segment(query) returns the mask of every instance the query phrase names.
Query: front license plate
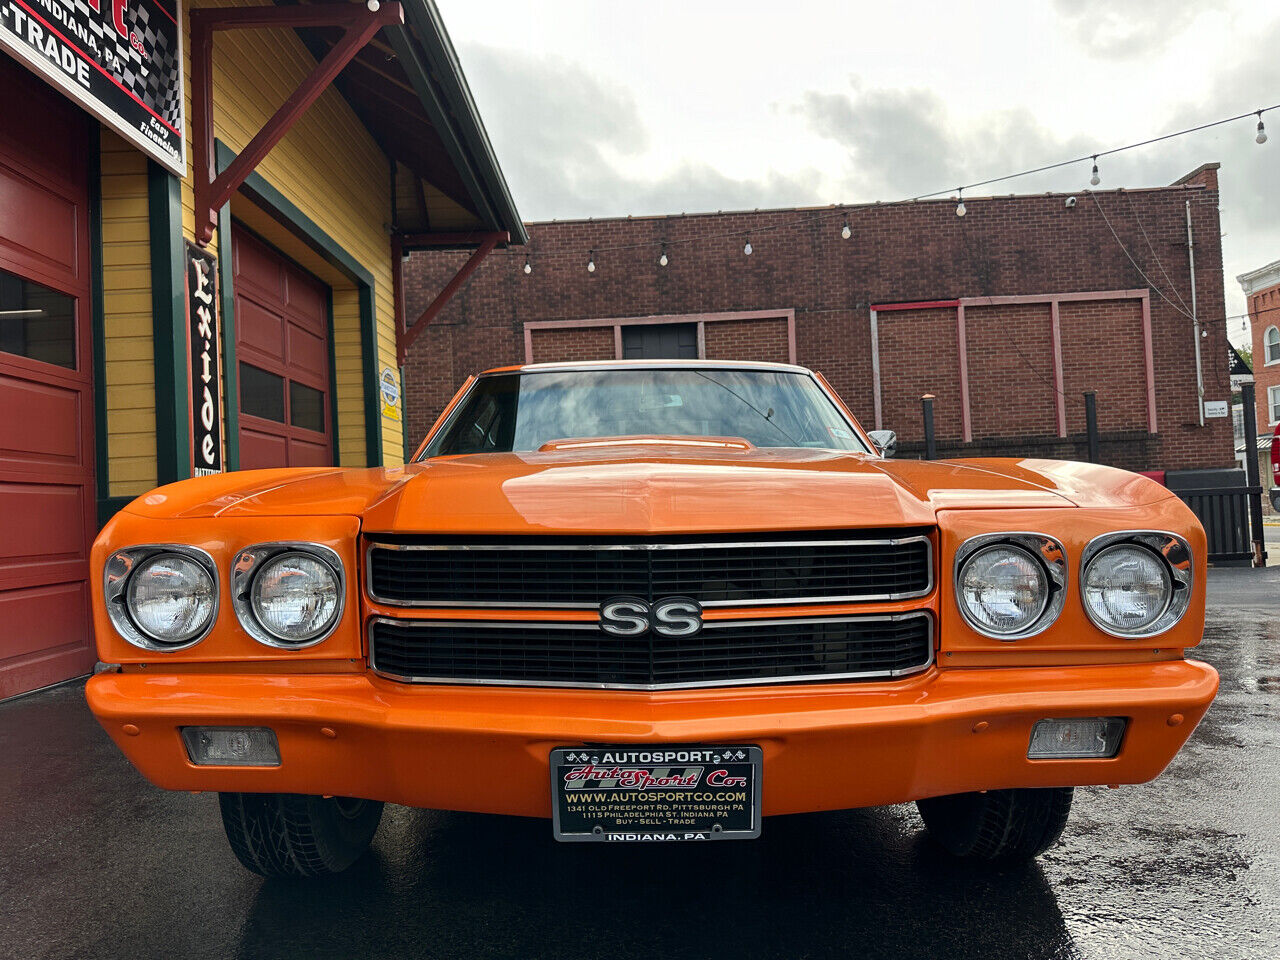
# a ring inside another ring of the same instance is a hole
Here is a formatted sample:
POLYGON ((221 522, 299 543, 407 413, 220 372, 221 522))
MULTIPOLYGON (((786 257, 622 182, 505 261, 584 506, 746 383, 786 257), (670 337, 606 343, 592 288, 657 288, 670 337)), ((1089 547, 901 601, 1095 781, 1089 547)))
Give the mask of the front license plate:
POLYGON ((760 834, 762 749, 752 745, 658 746, 603 746, 554 748, 550 753, 554 837, 561 841, 671 841, 757 838, 760 834))

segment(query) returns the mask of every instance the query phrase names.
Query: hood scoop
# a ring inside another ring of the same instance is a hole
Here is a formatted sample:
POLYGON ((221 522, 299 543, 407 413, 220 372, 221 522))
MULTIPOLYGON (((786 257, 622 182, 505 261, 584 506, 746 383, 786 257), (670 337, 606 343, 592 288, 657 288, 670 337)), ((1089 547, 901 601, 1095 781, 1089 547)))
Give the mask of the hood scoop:
POLYGON ((744 438, 730 437, 697 437, 656 435, 635 435, 595 438, 571 438, 552 440, 539 447, 539 452, 587 450, 622 450, 628 447, 667 447, 721 452, 736 451, 748 451, 754 449, 754 444, 744 438))

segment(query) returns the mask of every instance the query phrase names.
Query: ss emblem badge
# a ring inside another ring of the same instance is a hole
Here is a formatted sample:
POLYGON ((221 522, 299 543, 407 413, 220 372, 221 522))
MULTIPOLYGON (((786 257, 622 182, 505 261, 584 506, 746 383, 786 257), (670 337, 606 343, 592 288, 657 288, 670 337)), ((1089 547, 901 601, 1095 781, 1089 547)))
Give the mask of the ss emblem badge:
POLYGON ((642 599, 631 597, 614 597, 603 602, 600 607, 600 626, 603 631, 613 636, 626 638, 639 637, 651 631, 667 638, 689 637, 698 633, 702 627, 702 607, 696 600, 684 597, 663 598, 651 604, 642 599))

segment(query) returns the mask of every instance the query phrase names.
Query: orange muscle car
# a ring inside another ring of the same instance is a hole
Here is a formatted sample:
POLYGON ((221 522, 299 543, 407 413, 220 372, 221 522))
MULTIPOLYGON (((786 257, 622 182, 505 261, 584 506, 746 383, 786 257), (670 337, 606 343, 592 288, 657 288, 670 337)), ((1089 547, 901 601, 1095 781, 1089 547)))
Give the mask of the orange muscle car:
POLYGON ((757 837, 764 816, 916 801, 927 829, 954 856, 991 860, 1035 857, 1061 835, 1076 785, 1140 783, 1159 775, 1201 719, 1218 688, 1215 671, 1183 654, 1201 640, 1205 601, 1205 535, 1192 513, 1164 487, 1133 473, 1077 462, 981 459, 929 462, 891 459, 892 433, 864 431, 819 374, 794 366, 696 361, 542 365, 494 370, 467 381, 407 466, 375 469, 286 469, 231 473, 174 483, 138 498, 106 525, 93 550, 99 671, 88 684, 88 703, 108 733, 148 780, 165 789, 218 792, 230 845, 247 868, 266 875, 312 876, 346 868, 370 845, 385 803, 548 818, 559 841, 711 840, 757 837))

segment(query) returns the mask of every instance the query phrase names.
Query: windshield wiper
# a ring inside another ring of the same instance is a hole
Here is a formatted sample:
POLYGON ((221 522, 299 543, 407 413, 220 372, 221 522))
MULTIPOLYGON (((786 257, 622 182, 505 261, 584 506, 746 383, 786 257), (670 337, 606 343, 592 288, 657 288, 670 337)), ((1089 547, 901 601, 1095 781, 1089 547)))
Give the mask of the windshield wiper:
POLYGON ((801 446, 799 442, 780 426, 771 419, 775 411, 771 407, 766 414, 727 385, 698 370, 694 370, 693 372, 723 389, 755 413, 765 422, 775 429, 795 447, 801 446))

